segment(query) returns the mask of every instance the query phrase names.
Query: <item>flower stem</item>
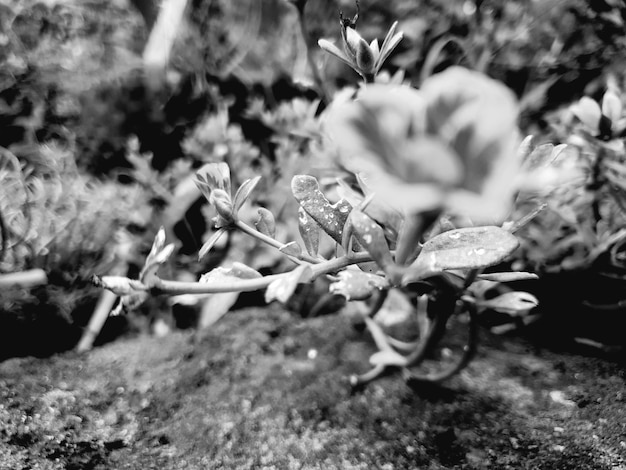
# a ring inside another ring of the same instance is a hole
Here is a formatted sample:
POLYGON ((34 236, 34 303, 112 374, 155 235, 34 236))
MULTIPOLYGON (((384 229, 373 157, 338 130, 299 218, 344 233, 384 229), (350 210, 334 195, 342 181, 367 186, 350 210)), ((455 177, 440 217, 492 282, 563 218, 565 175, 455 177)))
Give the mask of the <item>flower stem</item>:
MULTIPOLYGON (((245 279, 229 282, 218 282, 208 283, 159 280, 151 290, 155 294, 179 295, 182 294, 206 294, 230 292, 247 292, 259 290, 266 288, 270 283, 282 277, 290 275, 291 271, 285 273, 275 274, 253 279, 245 279)), ((349 257, 345 256, 326 261, 320 262, 310 267, 313 273, 312 280, 323 275, 335 272, 350 265, 373 260, 367 252, 353 254, 349 257)))

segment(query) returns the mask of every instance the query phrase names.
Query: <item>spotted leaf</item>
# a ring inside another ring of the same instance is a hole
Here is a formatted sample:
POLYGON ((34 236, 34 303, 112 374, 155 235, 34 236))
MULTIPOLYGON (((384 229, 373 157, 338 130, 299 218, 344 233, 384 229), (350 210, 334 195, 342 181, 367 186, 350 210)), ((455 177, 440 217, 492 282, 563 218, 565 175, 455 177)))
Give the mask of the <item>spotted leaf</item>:
POLYGON ((496 226, 484 226, 464 228, 449 231, 436 236, 425 243, 417 259, 409 268, 402 279, 404 283, 413 282, 438 272, 456 269, 479 269, 494 265, 502 261, 512 253, 519 245, 517 238, 506 230, 496 226))
POLYGON ((347 201, 343 199, 332 205, 319 188, 319 184, 316 178, 308 175, 295 175, 292 180, 292 191, 295 198, 308 215, 334 240, 341 245, 344 226, 352 207, 347 201))

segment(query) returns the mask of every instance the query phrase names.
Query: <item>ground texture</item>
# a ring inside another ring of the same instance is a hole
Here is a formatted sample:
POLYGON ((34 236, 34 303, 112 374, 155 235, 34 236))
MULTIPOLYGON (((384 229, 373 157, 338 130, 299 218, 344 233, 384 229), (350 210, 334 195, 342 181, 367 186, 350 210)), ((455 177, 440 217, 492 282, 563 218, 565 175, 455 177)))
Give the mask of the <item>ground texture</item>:
POLYGON ((177 332, 161 338, 145 337, 118 341, 83 355, 68 353, 45 359, 12 359, 0 364, 0 470, 43 469, 385 469, 626 469, 626 380, 623 365, 603 359, 546 351, 515 339, 494 338, 483 332, 481 351, 468 369, 442 387, 410 389, 397 373, 387 376, 354 394, 346 381, 351 373, 364 371, 373 348, 368 333, 355 330, 346 316, 338 315, 307 320, 297 319, 275 306, 262 309, 246 309, 231 313, 201 337, 192 332, 177 332))

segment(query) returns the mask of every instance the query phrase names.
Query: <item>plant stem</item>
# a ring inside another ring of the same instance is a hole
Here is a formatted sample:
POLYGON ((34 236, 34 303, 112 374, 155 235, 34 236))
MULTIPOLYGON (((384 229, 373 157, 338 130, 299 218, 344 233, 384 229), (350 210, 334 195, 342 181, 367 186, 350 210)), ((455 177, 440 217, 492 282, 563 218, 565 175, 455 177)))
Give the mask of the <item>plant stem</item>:
POLYGON ((298 19, 301 35, 304 41, 307 57, 308 64, 311 69, 314 81, 321 95, 324 104, 328 104, 330 94, 315 62, 314 56, 310 46, 309 45, 309 34, 304 13, 305 3, 296 6, 298 13, 298 19))
MULTIPOLYGON (((284 244, 254 229, 243 221, 237 219, 235 226, 247 234, 279 250, 284 246, 284 244)), ((293 261, 298 264, 302 264, 305 262, 312 264, 317 264, 321 261, 305 253, 302 253, 297 256, 286 255, 293 261)))
MULTIPOLYGON (((186 282, 163 280, 158 281, 151 291, 156 294, 180 295, 181 294, 206 294, 230 292, 247 292, 259 290, 266 288, 270 283, 283 277, 290 275, 291 272, 265 276, 261 278, 249 279, 243 279, 232 282, 212 283, 186 282)), ((367 252, 353 254, 349 257, 345 256, 327 261, 319 262, 311 267, 312 273, 312 279, 334 272, 350 265, 373 260, 367 252)))

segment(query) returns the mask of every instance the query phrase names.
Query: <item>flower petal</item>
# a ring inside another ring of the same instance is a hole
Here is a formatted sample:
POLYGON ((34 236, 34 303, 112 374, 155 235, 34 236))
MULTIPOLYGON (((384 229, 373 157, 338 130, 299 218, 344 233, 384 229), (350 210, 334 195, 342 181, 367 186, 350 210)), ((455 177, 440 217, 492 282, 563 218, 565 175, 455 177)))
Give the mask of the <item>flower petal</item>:
POLYGON ((354 69, 355 64, 347 57, 345 53, 340 50, 339 48, 329 41, 321 38, 318 42, 319 47, 342 61, 354 69))
POLYGON ((199 182, 207 185, 211 191, 218 189, 224 190, 229 196, 231 192, 231 185, 230 170, 228 164, 222 162, 217 163, 208 163, 203 166, 196 172, 199 182))

